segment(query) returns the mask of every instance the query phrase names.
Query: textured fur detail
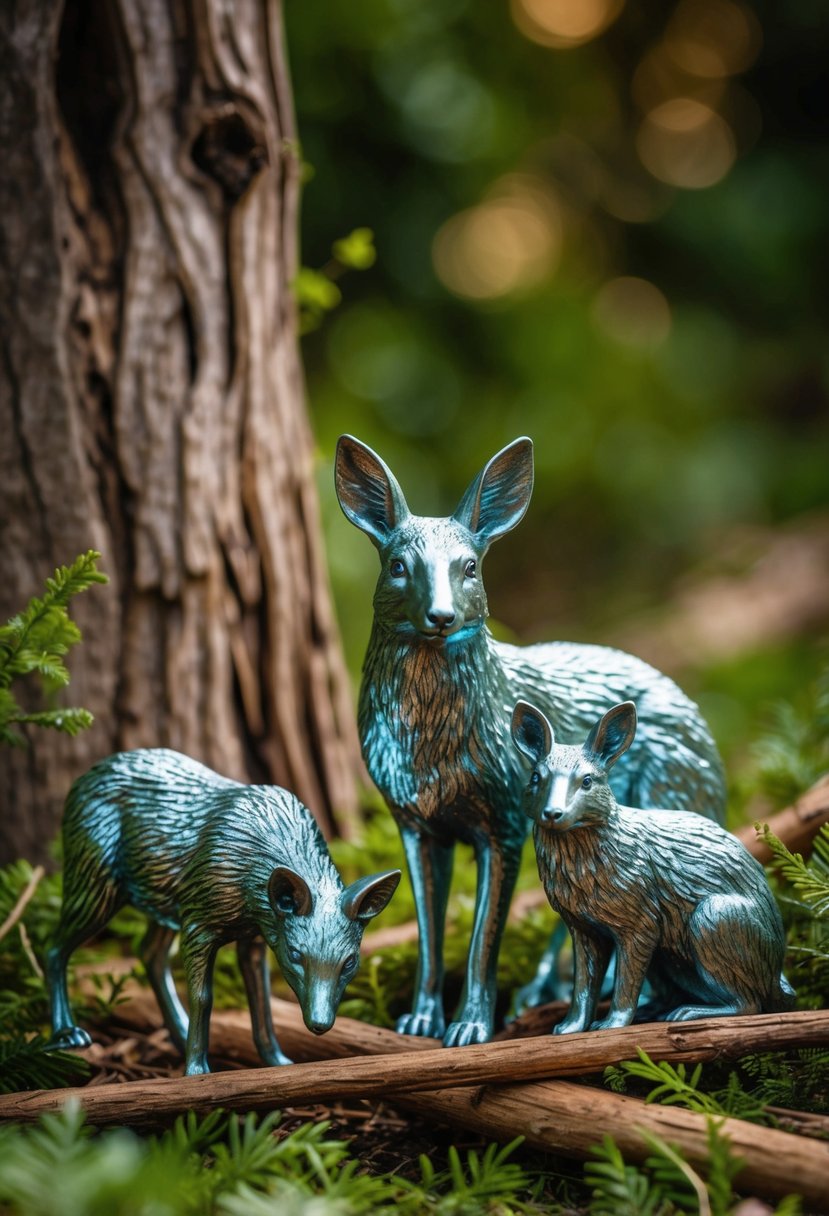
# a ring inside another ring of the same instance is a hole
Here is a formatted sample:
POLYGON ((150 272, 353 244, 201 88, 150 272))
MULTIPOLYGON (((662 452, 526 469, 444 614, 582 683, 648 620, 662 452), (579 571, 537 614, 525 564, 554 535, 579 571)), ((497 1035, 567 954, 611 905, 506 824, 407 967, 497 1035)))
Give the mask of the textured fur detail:
POLYGON ((314 818, 293 794, 276 786, 247 786, 225 778, 192 759, 168 749, 140 749, 110 756, 77 780, 69 793, 64 814, 64 898, 59 924, 46 961, 52 1008, 53 1040, 56 1046, 82 1046, 89 1038, 72 1020, 66 984, 66 966, 73 949, 104 927, 118 908, 127 903, 149 915, 150 928, 141 953, 173 1041, 185 1048, 187 1073, 208 1071, 206 1057, 214 955, 222 943, 236 940, 258 1049, 265 1063, 289 1063, 278 1047, 270 1017, 268 963, 261 937, 273 949, 284 976, 297 995, 307 1025, 318 1034, 330 1028, 345 985, 356 972, 364 923, 383 908, 397 885, 399 870, 344 887, 314 818), (175 991, 167 957, 175 934, 179 930, 190 1005, 189 1020, 175 991))
MULTIPOLYGON (((589 747, 554 745, 549 757, 536 756, 535 781, 525 791, 524 808, 535 823, 534 838, 540 877, 551 905, 561 914, 574 938, 576 976, 571 1010, 558 1032, 588 1029, 594 1018, 599 989, 612 948, 618 953, 611 1011, 601 1026, 623 1026, 632 1020, 646 973, 663 1017, 676 1020, 721 1014, 771 1012, 790 1006, 793 992, 781 972, 785 950, 785 934, 780 914, 762 867, 733 835, 706 819, 675 810, 642 810, 619 806, 607 781, 607 768, 589 747)), ((532 707, 517 707, 515 715, 539 713, 532 707)))

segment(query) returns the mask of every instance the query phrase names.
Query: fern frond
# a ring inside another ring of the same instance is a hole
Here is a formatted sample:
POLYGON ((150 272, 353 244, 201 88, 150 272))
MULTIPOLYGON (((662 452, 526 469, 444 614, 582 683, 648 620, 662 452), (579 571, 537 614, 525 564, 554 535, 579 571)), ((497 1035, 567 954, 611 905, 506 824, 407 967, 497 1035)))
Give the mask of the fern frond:
POLYGON ((708 1169, 707 1184, 712 1216, 727 1216, 731 1208, 733 1196, 733 1181, 743 1168, 744 1163, 743 1159, 733 1154, 729 1137, 724 1133, 720 1121, 709 1119, 707 1123, 708 1169))
POLYGON ((684 1063, 680 1063, 676 1068, 667 1062, 654 1062, 642 1048, 637 1046, 637 1060, 620 1062, 619 1068, 622 1073, 655 1083, 654 1088, 644 1097, 647 1103, 658 1103, 664 1105, 680 1105, 692 1110, 708 1114, 724 1114, 723 1109, 713 1097, 698 1088, 703 1066, 697 1065, 688 1077, 684 1063))
POLYGON ((10 719, 13 723, 27 723, 55 729, 74 737, 82 730, 88 728, 94 720, 93 715, 86 709, 74 707, 68 707, 61 709, 18 714, 10 719))
POLYGON ((751 748, 756 760, 756 770, 761 787, 767 795, 780 804, 789 803, 816 781, 829 766, 829 662, 823 664, 801 707, 782 702, 770 706, 768 728, 751 748))
POLYGON ((94 550, 88 550, 85 554, 79 555, 69 567, 63 566, 57 568, 54 575, 46 580, 47 598, 50 602, 65 606, 72 597, 95 584, 104 584, 108 582, 108 576, 97 569, 97 562, 102 554, 94 550))
POLYGON ((37 712, 24 712, 9 689, 13 681, 28 675, 37 675, 46 694, 50 695, 69 683, 69 673, 64 663, 64 656, 81 638, 81 631, 68 614, 67 608, 72 597, 98 583, 108 583, 108 577, 97 569, 98 551, 91 550, 76 559, 70 566, 58 567, 53 577, 46 579, 46 592, 42 598, 33 597, 24 609, 0 627, 0 742, 12 745, 25 745, 25 736, 14 727, 23 724, 51 727, 73 735, 92 724, 92 715, 86 710, 75 708, 37 712))
POLYGON ((656 1216, 664 1210, 664 1197, 661 1188, 635 1166, 627 1165, 616 1143, 609 1135, 605 1135, 600 1145, 595 1146, 590 1150, 600 1160, 586 1162, 584 1169, 585 1183, 593 1189, 590 1210, 591 1216, 656 1216))
POLYGON ((809 863, 805 862, 801 854, 791 852, 782 841, 772 833, 767 824, 755 823, 755 830, 772 853, 776 867, 783 876, 803 897, 814 917, 821 918, 829 916, 829 825, 823 824, 815 839, 815 854, 809 863))
POLYGON ((98 551, 90 550, 80 556, 69 566, 59 566, 54 575, 46 580, 46 593, 42 598, 32 597, 24 610, 14 616, 0 628, 0 684, 7 687, 13 674, 22 674, 22 669, 17 661, 20 654, 62 653, 81 637, 77 627, 66 615, 66 609, 72 597, 97 584, 108 583, 108 576, 96 568, 100 555, 98 551))
POLYGON ((57 1088, 80 1084, 88 1078, 91 1072, 88 1063, 82 1058, 69 1052, 49 1051, 45 1040, 40 1035, 28 1039, 20 1035, 0 1040, 0 1092, 7 1093, 36 1089, 57 1088))

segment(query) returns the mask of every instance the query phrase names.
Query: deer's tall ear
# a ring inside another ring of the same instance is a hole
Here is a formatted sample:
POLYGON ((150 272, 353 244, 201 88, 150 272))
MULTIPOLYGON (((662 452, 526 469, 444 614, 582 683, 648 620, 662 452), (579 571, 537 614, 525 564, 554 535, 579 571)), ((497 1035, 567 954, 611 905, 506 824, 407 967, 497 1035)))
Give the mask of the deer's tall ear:
POLYGON ((351 920, 367 921, 379 914, 386 906, 397 888, 401 875, 400 869, 360 878, 348 886, 341 897, 343 910, 346 916, 351 920))
POLYGON ((307 882, 295 871, 288 867, 278 866, 273 871, 270 877, 268 887, 269 899, 274 910, 280 917, 294 915, 304 916, 309 914, 312 908, 313 898, 307 882))
POLYGON ((513 740, 517 748, 535 765, 549 755, 553 748, 554 742, 552 727, 543 712, 527 702, 519 699, 513 711, 511 727, 513 740))
POLYGON ((455 519, 484 540, 487 544, 500 537, 519 523, 528 508, 533 486, 533 454, 532 441, 525 436, 516 440, 493 456, 469 486, 454 514, 455 519))
POLYGON ((637 721, 636 707, 632 701, 627 701, 611 708, 591 730, 585 744, 585 750, 599 760, 605 769, 609 769, 631 745, 635 736, 637 721))
POLYGON ((378 547, 384 543, 390 533, 410 514, 400 486, 388 467, 374 451, 352 436, 344 435, 338 440, 335 463, 335 485, 339 503, 348 519, 367 534, 378 547))

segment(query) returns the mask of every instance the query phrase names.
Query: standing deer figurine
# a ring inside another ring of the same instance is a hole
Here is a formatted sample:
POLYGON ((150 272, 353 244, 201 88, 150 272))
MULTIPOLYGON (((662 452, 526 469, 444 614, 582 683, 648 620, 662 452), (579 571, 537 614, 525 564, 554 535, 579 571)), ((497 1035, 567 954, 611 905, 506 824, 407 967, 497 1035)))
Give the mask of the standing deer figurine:
POLYGON ((607 774, 631 745, 636 731, 636 708, 630 701, 616 706, 602 716, 581 746, 556 744, 550 723, 539 709, 522 701, 515 706, 512 722, 513 741, 533 766, 523 808, 533 822, 539 873, 549 900, 568 925, 574 943, 574 985, 570 1011, 553 1033, 622 1027, 632 1022, 646 974, 650 977, 661 1020, 682 1021, 714 1016, 775 1012, 790 1006, 795 993, 781 972, 786 942, 781 916, 763 869, 738 839, 714 823, 678 810, 641 810, 617 805, 607 774), (613 947, 617 957, 610 1011, 602 1021, 594 1021, 600 989, 613 947))
MULTIPOLYGON (((378 548, 381 567, 359 701, 359 724, 364 760, 398 823, 414 893, 419 931, 419 953, 413 1010, 397 1022, 401 1033, 442 1037, 447 1047, 489 1040, 493 1029, 497 955, 529 823, 520 806, 525 777, 522 761, 509 740, 509 720, 516 699, 531 699, 543 707, 563 739, 579 739, 602 706, 633 696, 641 707, 641 737, 613 773, 618 796, 637 805, 660 807, 672 792, 677 806, 719 818, 725 805, 724 775, 716 747, 697 708, 670 679, 636 658, 611 648, 558 642, 520 648, 495 641, 485 625, 488 611, 481 566, 490 544, 517 525, 527 509, 533 485, 532 443, 522 437, 495 455, 471 483, 452 517, 434 518, 412 515, 393 473, 370 448, 347 435, 338 442, 335 471, 337 493, 343 512, 378 548), (454 1022, 445 1028, 442 992, 444 924, 456 841, 472 845, 477 863, 477 893, 464 988, 454 1022)), ((526 1004, 546 1000, 555 980, 552 944, 534 982, 522 991, 526 1004)))
POLYGON ((77 780, 68 794, 63 823, 64 899, 55 938, 46 956, 46 978, 50 990, 54 1047, 89 1046, 90 1036, 73 1022, 65 974, 72 951, 106 925, 117 909, 128 903, 149 915, 151 925, 140 949, 170 1037, 185 1052, 186 1074, 208 1073, 207 1052, 215 954, 222 943, 236 941, 257 1050, 268 1066, 291 1063, 279 1047, 272 1025, 266 943, 274 951, 282 973, 298 998, 306 1026, 318 1035, 331 1028, 346 983, 357 973, 364 926, 385 907, 398 885, 399 869, 360 879, 345 888, 310 811, 292 794, 277 786, 240 784, 179 753, 165 749, 139 749, 109 756, 77 780), (189 998, 189 1019, 176 993, 168 954, 178 929, 189 998))

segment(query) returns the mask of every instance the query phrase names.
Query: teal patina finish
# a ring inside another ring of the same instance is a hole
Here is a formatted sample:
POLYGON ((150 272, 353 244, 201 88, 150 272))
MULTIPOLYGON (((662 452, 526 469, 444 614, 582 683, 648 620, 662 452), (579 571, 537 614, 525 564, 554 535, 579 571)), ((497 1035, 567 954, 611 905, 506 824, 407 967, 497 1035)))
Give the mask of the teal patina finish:
MULTIPOLYGON (((525 768, 509 737, 510 714, 518 698, 533 699, 552 718, 562 738, 576 741, 606 705, 634 696, 642 709, 640 738, 616 769, 613 782, 621 800, 656 808, 672 798, 677 806, 719 819, 725 806, 724 776, 716 748, 698 709, 671 680, 640 660, 611 648, 563 643, 518 647, 496 642, 485 626, 488 611, 481 566, 490 544, 518 524, 528 507, 533 479, 531 440, 520 438, 493 457, 468 488, 453 516, 444 519, 412 515, 394 475, 373 451, 352 437, 342 436, 336 451, 336 487, 343 512, 378 548, 381 565, 359 703, 359 724, 365 762, 400 827, 416 903, 420 944, 413 1011, 398 1021, 398 1031, 443 1037, 447 1046, 486 1041, 492 1035, 497 955, 529 822, 521 808, 525 768), (445 1029, 442 994, 444 922, 456 841, 472 845, 478 868, 477 895, 465 985, 454 1023, 445 1029)), ((526 1004, 548 999, 556 978, 552 945, 534 982, 523 992, 526 1004)))
POLYGON ((266 1064, 290 1063, 279 1046, 272 1026, 266 943, 274 951, 283 975, 297 995, 307 1027, 318 1035, 330 1029, 345 986, 358 970, 364 925, 385 907, 399 882, 400 870, 362 878, 345 888, 312 815, 294 795, 277 786, 239 784, 179 753, 164 749, 139 749, 110 756, 73 783, 63 816, 64 896, 59 926, 45 963, 52 1008, 53 1047, 87 1046, 90 1036, 74 1023, 68 999, 65 968, 74 949, 105 926, 119 907, 129 904, 148 914, 150 924, 141 952, 170 1037, 185 1053, 187 1075, 206 1072, 214 958, 221 944, 235 940, 248 998, 256 1048, 266 1064), (177 930, 189 997, 189 1020, 175 990, 168 955, 177 930))
POLYGON ((514 709, 512 728, 515 745, 533 764, 523 808, 533 823, 539 872, 547 897, 571 930, 574 948, 574 988, 569 1014, 554 1030, 559 1033, 625 1026, 633 1019, 646 973, 653 992, 648 1015, 675 1022, 713 1016, 774 1012, 790 1006, 795 993, 782 974, 786 938, 780 914, 763 869, 738 840, 714 822, 676 810, 640 810, 618 805, 606 775, 632 744, 636 731, 636 707, 629 701, 611 709, 594 725, 582 746, 558 745, 544 713, 521 701, 514 709), (602 981, 614 948, 616 961, 611 1007, 605 1019, 594 1021, 602 981))

